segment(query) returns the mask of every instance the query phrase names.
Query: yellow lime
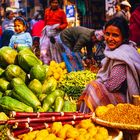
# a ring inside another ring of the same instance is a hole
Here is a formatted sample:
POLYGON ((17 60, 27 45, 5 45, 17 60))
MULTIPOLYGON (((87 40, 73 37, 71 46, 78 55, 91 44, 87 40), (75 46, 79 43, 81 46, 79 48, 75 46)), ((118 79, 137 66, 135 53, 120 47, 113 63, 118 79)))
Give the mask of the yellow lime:
POLYGON ((65 69, 66 67, 65 62, 62 62, 59 64, 62 69, 65 69))
POLYGON ((56 64, 56 63, 53 59, 50 63, 50 66, 55 66, 56 64))
POLYGON ((59 80, 60 76, 60 74, 56 72, 53 73, 55 74, 53 74, 55 79, 58 80, 59 80))

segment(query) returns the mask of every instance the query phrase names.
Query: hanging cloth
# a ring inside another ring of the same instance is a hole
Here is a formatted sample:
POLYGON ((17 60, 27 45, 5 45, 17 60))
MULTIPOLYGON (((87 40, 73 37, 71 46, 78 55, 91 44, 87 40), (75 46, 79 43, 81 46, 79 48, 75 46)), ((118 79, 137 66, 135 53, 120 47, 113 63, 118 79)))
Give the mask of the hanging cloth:
POLYGON ((79 11, 80 11, 83 16, 86 14, 86 10, 85 1, 83 0, 76 0, 77 7, 79 11))

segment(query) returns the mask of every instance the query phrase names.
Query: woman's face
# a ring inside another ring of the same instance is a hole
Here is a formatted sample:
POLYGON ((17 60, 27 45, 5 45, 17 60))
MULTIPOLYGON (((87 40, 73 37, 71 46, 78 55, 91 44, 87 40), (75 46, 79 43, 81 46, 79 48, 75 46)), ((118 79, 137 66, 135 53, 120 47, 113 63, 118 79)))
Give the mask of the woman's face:
POLYGON ((115 49, 121 45, 123 41, 123 37, 121 32, 119 28, 115 26, 111 25, 109 26, 105 29, 105 30, 104 34, 106 43, 109 48, 113 50, 114 49, 115 49))
POLYGON ((119 5, 116 5, 115 8, 116 12, 120 11, 121 9, 119 5))
POLYGON ((56 10, 57 9, 59 5, 58 0, 54 0, 50 3, 52 10, 56 10))

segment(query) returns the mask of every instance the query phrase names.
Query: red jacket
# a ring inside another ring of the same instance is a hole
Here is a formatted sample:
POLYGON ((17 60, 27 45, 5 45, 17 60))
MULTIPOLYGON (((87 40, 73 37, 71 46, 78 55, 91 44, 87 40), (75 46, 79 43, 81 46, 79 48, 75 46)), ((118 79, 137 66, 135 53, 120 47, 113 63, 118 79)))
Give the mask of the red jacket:
POLYGON ((133 13, 131 15, 129 27, 130 31, 130 38, 129 39, 139 44, 140 44, 140 6, 138 7, 137 7, 133 13))
POLYGON ((47 8, 45 11, 44 19, 45 23, 45 25, 52 25, 60 23, 59 24, 61 25, 59 26, 61 30, 65 29, 67 26, 68 25, 65 12, 61 9, 59 8, 56 10, 51 10, 51 8, 47 8))
POLYGON ((2 34, 2 27, 0 25, 0 37, 2 34))
POLYGON ((32 28, 32 33, 31 33, 33 37, 35 36, 40 37, 41 35, 42 29, 44 28, 45 24, 44 20, 40 20, 34 24, 32 28))

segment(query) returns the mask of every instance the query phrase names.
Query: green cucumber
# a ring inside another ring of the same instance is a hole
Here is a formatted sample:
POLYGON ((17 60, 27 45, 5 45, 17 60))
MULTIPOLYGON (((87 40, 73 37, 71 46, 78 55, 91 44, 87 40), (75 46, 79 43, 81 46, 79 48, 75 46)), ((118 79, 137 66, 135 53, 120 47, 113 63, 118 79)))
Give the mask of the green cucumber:
POLYGON ((64 104, 64 101, 62 97, 58 96, 56 99, 54 104, 55 112, 61 112, 64 104))
POLYGON ((12 110, 10 111, 24 112, 33 112, 33 108, 15 99, 8 96, 3 96, 5 97, 0 98, 0 106, 5 109, 12 110))

